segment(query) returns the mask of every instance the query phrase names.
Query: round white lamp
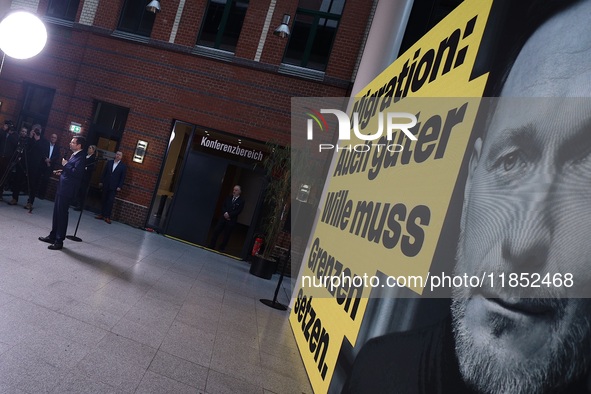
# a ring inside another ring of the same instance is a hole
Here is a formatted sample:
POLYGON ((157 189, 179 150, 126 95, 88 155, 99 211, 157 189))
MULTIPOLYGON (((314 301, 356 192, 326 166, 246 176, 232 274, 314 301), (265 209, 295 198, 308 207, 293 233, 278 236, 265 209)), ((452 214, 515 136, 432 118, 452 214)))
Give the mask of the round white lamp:
POLYGON ((28 12, 22 11, 18 11, 10 14, 3 19, 0 23, 0 49, 8 56, 18 59, 27 59, 39 54, 46 44, 47 38, 47 31, 42 21, 36 16, 28 12))

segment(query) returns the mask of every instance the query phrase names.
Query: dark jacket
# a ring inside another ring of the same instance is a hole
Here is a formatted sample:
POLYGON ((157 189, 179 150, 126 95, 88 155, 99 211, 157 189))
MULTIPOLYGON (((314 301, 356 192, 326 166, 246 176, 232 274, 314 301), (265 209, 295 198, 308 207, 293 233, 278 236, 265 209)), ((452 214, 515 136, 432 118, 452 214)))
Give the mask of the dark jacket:
POLYGON ((51 163, 50 167, 53 171, 53 169, 57 169, 60 167, 61 163, 61 159, 62 157, 60 153, 60 147, 56 144, 53 149, 51 156, 49 155, 50 147, 50 143, 51 142, 47 141, 46 149, 44 152, 44 159, 49 157, 51 163))
POLYGON ((113 168, 114 160, 109 160, 106 164, 103 171, 101 183, 103 184, 103 189, 108 190, 115 190, 118 188, 122 188, 126 175, 126 166, 121 160, 113 172, 113 168))
POLYGON ((224 201, 222 208, 222 215, 227 211, 230 217, 230 222, 236 222, 238 216, 242 211, 244 207, 244 200, 240 195, 233 203, 233 196, 228 196, 224 201))
POLYGON ((41 172, 45 165, 44 160, 45 156, 45 152, 49 149, 49 141, 41 138, 37 141, 31 138, 29 142, 28 151, 27 149, 28 168, 31 173, 37 174, 41 172))
POLYGON ((66 197, 73 198, 76 194, 78 190, 84 174, 85 162, 85 155, 82 150, 75 155, 74 154, 63 167, 58 185, 57 194, 66 197))
POLYGON ((5 142, 4 146, 3 155, 8 158, 11 158, 14 153, 16 150, 18 144, 19 138, 19 134, 16 132, 12 132, 5 137, 5 142))

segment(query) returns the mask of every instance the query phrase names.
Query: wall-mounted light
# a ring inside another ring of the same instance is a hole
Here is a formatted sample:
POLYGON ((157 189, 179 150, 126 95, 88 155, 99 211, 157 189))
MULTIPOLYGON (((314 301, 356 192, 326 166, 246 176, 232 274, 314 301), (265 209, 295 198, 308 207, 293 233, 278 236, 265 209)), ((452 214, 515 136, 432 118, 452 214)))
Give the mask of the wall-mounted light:
POLYGON ((138 140, 134 154, 133 159, 132 159, 134 162, 141 163, 143 162, 146 152, 148 144, 148 142, 146 141, 138 140))
POLYGON ((151 0, 146 7, 146 10, 155 14, 161 11, 161 7, 160 4, 158 0, 151 0))
POLYGON ((275 30, 273 34, 278 36, 282 38, 288 37, 290 34, 290 30, 288 25, 290 20, 290 15, 288 14, 284 14, 282 22, 280 26, 276 29, 275 30))

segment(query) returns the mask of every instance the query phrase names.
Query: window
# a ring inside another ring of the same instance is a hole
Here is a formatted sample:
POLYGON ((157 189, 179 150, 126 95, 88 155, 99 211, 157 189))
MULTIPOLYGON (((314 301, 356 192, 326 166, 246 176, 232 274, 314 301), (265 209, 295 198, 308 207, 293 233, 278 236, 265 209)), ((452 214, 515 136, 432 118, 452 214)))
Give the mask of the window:
POLYGON ((248 0, 209 0, 209 2, 201 30, 197 45, 205 46, 232 52, 234 52, 237 45, 240 33, 248 5, 248 0))
POLYGON ((70 21, 74 21, 76 16, 80 0, 50 0, 49 5, 47 11, 47 16, 70 21))
POLYGON ((25 96, 19 118, 17 122, 17 127, 25 126, 29 127, 34 124, 39 123, 44 127, 47 123, 52 105, 55 92, 54 89, 44 87, 32 84, 25 84, 25 96))
POLYGON ((146 6, 149 2, 145 0, 126 0, 122 11, 118 27, 118 30, 143 36, 148 37, 150 36, 155 18, 155 14, 146 10, 146 6))
POLYGON ((110 152, 116 152, 118 146, 121 140, 125 127, 130 108, 123 107, 109 103, 100 101, 95 101, 92 121, 87 139, 89 144, 96 144, 98 149, 110 152))
POLYGON ((127 118, 130 110, 127 108, 101 101, 95 101, 93 119, 91 126, 92 131, 96 133, 99 137, 104 137, 112 141, 119 142, 122 136, 125 126, 127 118))
MULTIPOLYGON (((92 120, 87 137, 87 143, 96 145, 99 153, 99 157, 106 158, 113 158, 120 144, 123 134, 130 109, 106 102, 100 101, 94 101, 92 120)), ((101 193, 98 186, 101 181, 101 177, 106 161, 100 159, 97 163, 90 182, 90 188, 86 200, 86 204, 94 210, 100 209, 101 193)), ((123 153, 128 155, 130 161, 133 153, 123 153)))
POLYGON ((283 59, 283 63, 294 65, 321 71, 325 70, 336 34, 341 15, 343 11, 345 0, 324 0, 320 1, 308 0, 300 0, 293 24, 289 42, 283 59))

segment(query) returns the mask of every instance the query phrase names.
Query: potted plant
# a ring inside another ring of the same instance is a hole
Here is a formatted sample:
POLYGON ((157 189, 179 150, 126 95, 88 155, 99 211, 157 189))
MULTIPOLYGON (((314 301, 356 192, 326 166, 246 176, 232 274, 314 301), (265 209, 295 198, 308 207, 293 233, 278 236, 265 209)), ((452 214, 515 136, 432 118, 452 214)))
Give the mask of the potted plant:
POLYGON ((291 151, 290 147, 283 147, 273 142, 269 142, 269 155, 263 160, 262 165, 266 171, 268 179, 268 183, 265 194, 264 203, 265 213, 259 227, 264 239, 262 253, 254 255, 251 264, 250 273, 269 280, 277 269, 278 263, 274 255, 273 255, 281 234, 283 230, 283 226, 289 209, 291 190, 291 151))

